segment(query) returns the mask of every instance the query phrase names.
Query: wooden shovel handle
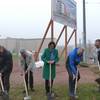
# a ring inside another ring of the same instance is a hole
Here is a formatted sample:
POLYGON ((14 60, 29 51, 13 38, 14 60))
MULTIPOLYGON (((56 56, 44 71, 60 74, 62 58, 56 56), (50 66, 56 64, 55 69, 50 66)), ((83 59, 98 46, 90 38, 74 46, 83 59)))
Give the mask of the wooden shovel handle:
POLYGON ((77 83, 78 75, 78 68, 77 70, 75 82, 75 89, 74 93, 76 94, 77 87, 77 83))
POLYGON ((25 88, 26 96, 28 96, 28 91, 25 78, 25 72, 23 76, 24 84, 25 88))
POLYGON ((2 76, 0 74, 0 82, 3 93, 4 91, 4 87, 2 79, 2 76))
POLYGON ((52 88, 51 84, 52 80, 51 78, 52 76, 51 67, 51 63, 50 65, 50 94, 52 92, 52 88))

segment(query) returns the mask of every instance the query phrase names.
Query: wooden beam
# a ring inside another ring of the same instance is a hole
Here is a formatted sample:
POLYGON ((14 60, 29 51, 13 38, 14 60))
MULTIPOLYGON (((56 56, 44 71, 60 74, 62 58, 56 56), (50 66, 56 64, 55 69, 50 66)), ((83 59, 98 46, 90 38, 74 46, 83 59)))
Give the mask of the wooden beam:
MULTIPOLYGON (((72 37, 75 32, 75 28, 72 33, 67 42, 67 46, 68 45, 72 37)), ((65 50, 65 46, 60 56, 60 58, 61 58, 65 50)))
POLYGON ((77 47, 77 31, 75 29, 75 47, 77 47))
POLYGON ((54 23, 52 19, 51 22, 51 41, 54 41, 54 23))
POLYGON ((65 62, 66 64, 67 54, 67 44, 68 46, 67 41, 67 26, 65 26, 65 62))
POLYGON ((56 46, 57 45, 64 31, 65 27, 66 26, 64 26, 61 31, 59 36, 56 42, 56 46))
POLYGON ((39 53, 42 47, 44 41, 47 35, 49 29, 52 23, 52 21, 51 19, 48 25, 44 35, 40 45, 38 51, 37 50, 36 55, 35 58, 36 56, 35 60, 37 60, 39 53))

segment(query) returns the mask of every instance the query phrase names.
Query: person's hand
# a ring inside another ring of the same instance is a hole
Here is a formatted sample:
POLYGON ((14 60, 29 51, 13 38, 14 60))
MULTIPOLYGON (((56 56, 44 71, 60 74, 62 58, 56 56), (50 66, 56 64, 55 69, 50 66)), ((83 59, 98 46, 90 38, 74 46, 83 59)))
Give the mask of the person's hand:
POLYGON ((54 62, 54 60, 50 61, 48 61, 49 64, 53 64, 54 62))
POLYGON ((52 65, 54 62, 54 60, 52 60, 51 63, 52 65))
POLYGON ((47 61, 48 64, 50 64, 50 61, 47 61))

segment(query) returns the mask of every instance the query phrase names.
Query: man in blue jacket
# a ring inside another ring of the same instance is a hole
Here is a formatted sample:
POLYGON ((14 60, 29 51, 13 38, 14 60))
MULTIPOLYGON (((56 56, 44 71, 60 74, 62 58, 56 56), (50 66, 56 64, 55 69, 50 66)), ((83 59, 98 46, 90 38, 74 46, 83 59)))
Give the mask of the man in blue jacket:
POLYGON ((77 80, 81 79, 80 78, 80 74, 79 71, 76 70, 78 70, 77 67, 77 66, 80 62, 82 58, 84 50, 83 48, 76 48, 71 52, 70 53, 68 56, 68 58, 66 62, 66 68, 68 72, 69 76, 69 91, 70 99, 72 100, 76 100, 77 97, 75 93, 75 84, 76 80, 75 82, 77 76, 77 80))

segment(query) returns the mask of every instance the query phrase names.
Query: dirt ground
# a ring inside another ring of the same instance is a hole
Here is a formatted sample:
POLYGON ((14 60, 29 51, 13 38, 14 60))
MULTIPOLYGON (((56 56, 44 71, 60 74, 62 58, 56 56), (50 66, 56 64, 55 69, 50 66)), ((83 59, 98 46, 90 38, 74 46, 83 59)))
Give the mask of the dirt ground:
MULTIPOLYGON (((23 77, 21 75, 21 67, 19 65, 18 61, 14 61, 13 72, 12 72, 10 80, 11 80, 11 85, 13 86, 17 86, 23 84, 23 77)), ((95 81, 94 80, 99 76, 93 72, 88 68, 86 68, 80 67, 79 70, 81 75, 81 79, 80 79, 79 83, 95 83, 95 81)), ((64 65, 60 65, 58 66, 57 67, 57 72, 55 82, 55 84, 67 84, 68 82, 68 75, 64 65)), ((43 84, 44 81, 42 77, 42 69, 35 69, 34 74, 34 81, 35 85, 43 84)))

